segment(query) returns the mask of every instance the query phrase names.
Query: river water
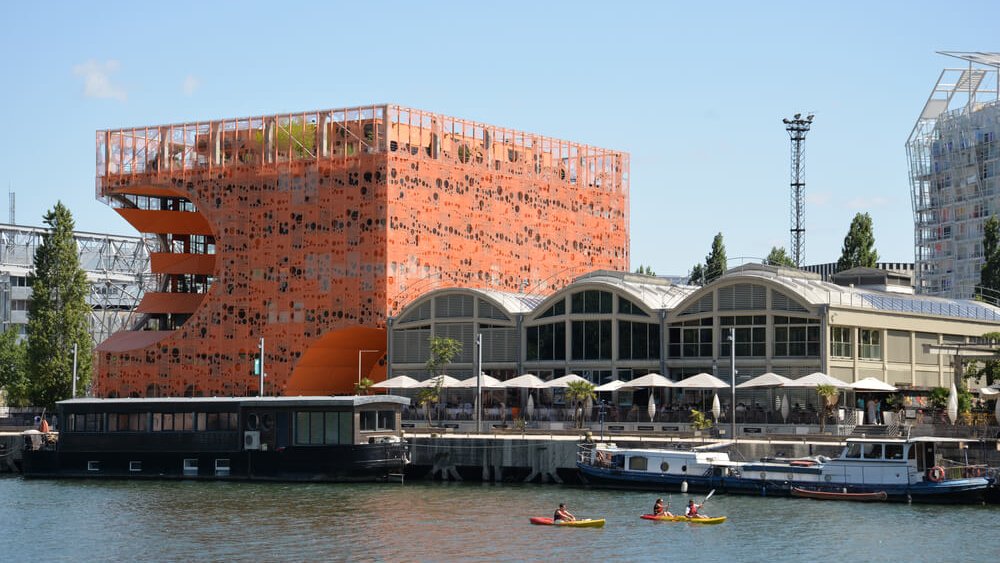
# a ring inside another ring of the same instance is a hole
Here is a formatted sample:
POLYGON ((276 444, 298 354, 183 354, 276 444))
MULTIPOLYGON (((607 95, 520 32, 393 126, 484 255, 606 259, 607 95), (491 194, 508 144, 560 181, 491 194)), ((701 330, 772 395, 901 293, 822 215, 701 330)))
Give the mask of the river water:
MULTIPOLYGON (((726 523, 713 526, 644 521, 637 517, 650 509, 656 497, 646 492, 615 491, 546 485, 509 485, 415 482, 403 484, 274 484, 210 482, 29 480, 0 477, 0 561, 188 561, 192 560, 469 561, 595 561, 681 558, 694 561, 890 561, 897 563, 928 561, 996 561, 1000 556, 1000 506, 948 506, 857 503, 713 495, 702 512, 730 517, 726 523), (572 529, 529 525, 528 516, 550 516, 560 501, 579 517, 606 517, 604 529, 572 529)), ((686 497, 662 495, 679 511, 686 497)))

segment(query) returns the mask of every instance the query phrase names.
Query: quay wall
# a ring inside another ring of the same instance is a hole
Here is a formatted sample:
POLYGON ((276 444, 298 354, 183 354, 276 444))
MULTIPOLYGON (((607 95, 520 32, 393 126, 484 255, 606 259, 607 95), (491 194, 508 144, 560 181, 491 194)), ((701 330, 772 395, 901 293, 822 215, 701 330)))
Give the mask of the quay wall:
POLYGON ((21 433, 17 432, 0 432, 0 474, 19 472, 21 458, 23 439, 21 433))

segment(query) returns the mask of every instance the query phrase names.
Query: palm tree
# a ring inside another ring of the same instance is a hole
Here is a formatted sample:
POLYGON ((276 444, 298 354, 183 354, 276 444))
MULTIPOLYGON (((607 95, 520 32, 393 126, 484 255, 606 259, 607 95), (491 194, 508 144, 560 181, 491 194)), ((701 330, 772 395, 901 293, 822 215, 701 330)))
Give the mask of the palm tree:
POLYGON ((439 402, 442 386, 442 377, 435 378, 435 385, 429 387, 421 388, 417 397, 417 402, 424 410, 428 422, 428 426, 432 426, 431 413, 431 406, 439 402))
POLYGON ((374 382, 370 378, 364 377, 359 382, 354 385, 355 395, 370 395, 374 382))
POLYGON ((823 385, 816 386, 816 392, 819 398, 821 406, 820 421, 820 431, 824 433, 826 419, 831 414, 839 399, 839 391, 834 385, 823 385))
POLYGON ((584 381, 573 381, 568 384, 565 394, 566 398, 573 404, 574 412, 574 416, 577 428, 582 427, 583 416, 582 409, 583 404, 589 399, 592 400, 596 399, 595 387, 592 383, 584 381), (575 413, 579 411, 578 415, 575 413))

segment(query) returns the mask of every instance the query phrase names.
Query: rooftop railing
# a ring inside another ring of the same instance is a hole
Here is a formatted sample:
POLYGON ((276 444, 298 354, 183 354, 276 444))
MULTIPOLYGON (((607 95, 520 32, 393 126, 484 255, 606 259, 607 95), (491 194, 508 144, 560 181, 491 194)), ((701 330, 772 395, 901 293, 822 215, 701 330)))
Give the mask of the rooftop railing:
POLYGON ((374 105, 352 108, 101 131, 97 131, 97 188, 100 196, 104 187, 126 177, 148 175, 183 177, 189 173, 242 166, 264 168, 298 162, 343 159, 371 153, 396 153, 411 158, 451 161, 464 165, 515 175, 539 176, 601 189, 628 192, 629 157, 625 153, 393 105, 374 105))

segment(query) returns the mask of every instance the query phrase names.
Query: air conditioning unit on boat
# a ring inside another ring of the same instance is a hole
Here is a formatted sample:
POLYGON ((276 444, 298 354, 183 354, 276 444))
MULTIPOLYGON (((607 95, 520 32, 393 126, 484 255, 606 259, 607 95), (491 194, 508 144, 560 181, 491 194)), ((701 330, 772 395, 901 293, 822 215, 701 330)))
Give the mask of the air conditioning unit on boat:
POLYGON ((260 432, 258 431, 244 431, 244 450, 261 450, 260 432))

